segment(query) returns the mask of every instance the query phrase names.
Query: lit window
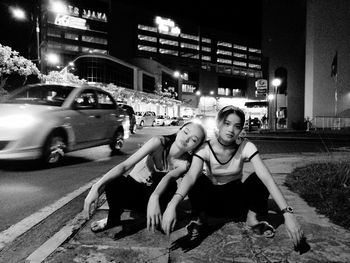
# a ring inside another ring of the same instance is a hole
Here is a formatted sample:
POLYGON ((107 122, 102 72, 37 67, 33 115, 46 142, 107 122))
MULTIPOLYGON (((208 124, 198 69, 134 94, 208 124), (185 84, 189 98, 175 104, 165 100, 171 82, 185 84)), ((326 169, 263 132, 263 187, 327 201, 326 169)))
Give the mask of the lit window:
POLYGON ((139 23, 138 28, 138 29, 146 31, 155 32, 157 32, 157 28, 155 27, 148 26, 144 25, 140 25, 139 23))
POLYGON ((99 49, 84 47, 82 47, 82 52, 87 53, 95 53, 106 54, 109 52, 106 50, 99 49))
POLYGON ((233 61, 233 63, 234 65, 246 67, 247 65, 247 63, 245 62, 237 61, 233 61))
POLYGON ((247 50, 250 52, 257 53, 261 54, 261 50, 260 49, 250 48, 247 50))
POLYGON ((225 55, 232 56, 232 52, 218 49, 217 52, 217 54, 221 54, 225 55))
POLYGON ((142 45, 138 45, 138 50, 152 52, 157 52, 157 48, 155 47, 148 46, 142 45))
POLYGON ((181 43, 181 48, 185 48, 199 50, 199 45, 190 44, 186 43, 181 43))
POLYGON ((247 56, 246 54, 238 53, 234 52, 233 55, 234 57, 245 58, 246 60, 247 56))
POLYGON ((181 52, 181 57, 191 58, 195 59, 199 59, 199 55, 197 54, 190 53, 186 52, 181 52))
POLYGON ((261 61, 261 57, 251 56, 247 57, 251 60, 257 61, 261 61))
POLYGON ((202 38, 202 42, 207 43, 211 44, 209 43, 211 43, 211 39, 207 38, 202 38))
POLYGON ((247 50, 247 47, 245 46, 235 44, 232 46, 236 49, 243 50, 247 50))
POLYGON ((202 60, 211 61, 211 56, 208 56, 202 55, 201 59, 202 57, 202 60))
POLYGON ((77 34, 67 33, 66 32, 64 36, 66 39, 79 40, 79 35, 77 34))
POLYGON ((149 36, 141 35, 139 33, 138 38, 139 40, 153 42, 157 42, 157 39, 158 38, 149 36))
POLYGON ((99 44, 107 45, 107 39, 95 37, 89 36, 84 36, 83 34, 82 39, 82 41, 87 42, 99 44))
POLYGON ((61 32, 59 31, 54 30, 50 29, 49 28, 47 35, 51 37, 54 37, 61 38, 61 32))
POLYGON ((193 93, 194 93, 195 89, 196 91, 196 86, 195 86, 191 84, 184 84, 183 82, 182 87, 182 92, 193 93))
POLYGON ((48 41, 48 48, 59 49, 63 48, 62 47, 62 44, 57 42, 52 41, 48 41))
POLYGON ((66 44, 64 45, 63 46, 63 47, 65 50, 78 52, 79 50, 79 46, 72 45, 68 45, 66 44))
POLYGON ((178 51, 171 50, 165 49, 160 48, 159 51, 161 54, 167 54, 171 55, 178 56, 178 51))
POLYGON ((217 46, 222 46, 232 48, 232 44, 227 42, 219 41, 217 42, 217 46))
POLYGON ((232 60, 225 59, 217 58, 217 62, 220 63, 228 64, 232 64, 232 60))
POLYGON ((159 41, 161 44, 171 45, 174 46, 178 46, 178 42, 176 41, 166 39, 160 38, 159 41))
POLYGON ((202 51, 211 52, 211 48, 209 47, 202 46, 202 51))
POLYGON ((194 40, 199 41, 199 37, 194 35, 187 34, 181 33, 180 36, 182 38, 194 40))
POLYGON ((250 63, 249 62, 248 67, 251 68, 261 69, 261 65, 256 64, 252 64, 250 63))

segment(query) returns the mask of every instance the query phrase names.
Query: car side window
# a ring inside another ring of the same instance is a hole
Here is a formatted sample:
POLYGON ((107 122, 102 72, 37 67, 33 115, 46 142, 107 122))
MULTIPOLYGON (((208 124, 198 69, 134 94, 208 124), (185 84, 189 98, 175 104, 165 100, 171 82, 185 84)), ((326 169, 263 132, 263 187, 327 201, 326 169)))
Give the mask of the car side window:
POLYGON ((82 92, 76 97, 74 102, 76 107, 80 109, 97 109, 97 99, 94 91, 92 90, 85 90, 82 92))
POLYGON ((98 103, 101 109, 116 109, 116 106, 112 98, 109 94, 98 91, 97 90, 98 103))

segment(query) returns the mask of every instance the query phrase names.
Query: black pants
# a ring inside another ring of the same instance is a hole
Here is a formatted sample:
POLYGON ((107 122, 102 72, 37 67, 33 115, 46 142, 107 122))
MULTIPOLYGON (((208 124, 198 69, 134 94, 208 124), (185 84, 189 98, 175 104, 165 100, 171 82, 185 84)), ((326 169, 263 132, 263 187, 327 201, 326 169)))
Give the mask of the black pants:
POLYGON ((193 211, 194 216, 198 216, 203 212, 215 217, 224 217, 229 216, 234 218, 239 221, 245 221, 248 210, 253 211, 260 215, 266 215, 268 210, 268 202, 269 192, 265 186, 255 173, 252 173, 243 183, 239 180, 234 181, 223 185, 214 185, 205 175, 201 175, 189 193, 189 197, 193 211))
MULTIPOLYGON (((149 186, 143 183, 139 183, 129 176, 125 177, 121 176, 107 184, 105 190, 107 201, 109 206, 108 223, 114 225, 120 223, 120 217, 124 210, 124 209, 128 209, 137 211, 142 212, 146 212, 148 201, 151 195, 164 174, 165 173, 158 173, 152 176, 154 182, 149 186)), ((161 195, 160 200, 160 204, 162 211, 164 211, 169 201, 170 201, 177 189, 177 184, 174 182, 168 186, 165 192, 161 195)))

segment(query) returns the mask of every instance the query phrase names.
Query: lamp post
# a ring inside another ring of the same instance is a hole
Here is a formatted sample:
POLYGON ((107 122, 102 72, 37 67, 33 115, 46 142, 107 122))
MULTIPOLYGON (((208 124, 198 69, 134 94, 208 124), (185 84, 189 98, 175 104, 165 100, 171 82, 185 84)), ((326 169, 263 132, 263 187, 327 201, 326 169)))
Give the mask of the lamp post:
POLYGON ((278 78, 276 78, 272 80, 272 85, 274 86, 275 92, 275 99, 274 116, 274 130, 277 130, 277 100, 278 88, 281 84, 281 80, 278 78))
MULTIPOLYGON (((37 59, 38 66, 39 68, 41 63, 40 52, 40 34, 39 17, 35 15, 35 19, 33 14, 31 14, 31 19, 35 24, 36 37, 36 41, 37 59)), ((27 20, 26 12, 21 8, 17 7, 10 7, 10 10, 14 18, 18 20, 23 21, 27 20)))

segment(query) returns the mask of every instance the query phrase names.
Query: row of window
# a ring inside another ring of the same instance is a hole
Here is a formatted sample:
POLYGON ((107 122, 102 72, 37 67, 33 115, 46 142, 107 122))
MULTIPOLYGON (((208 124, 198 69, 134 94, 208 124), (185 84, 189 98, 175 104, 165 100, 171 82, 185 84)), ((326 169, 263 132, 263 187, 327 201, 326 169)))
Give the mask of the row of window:
POLYGON ((79 46, 75 45, 65 44, 57 42, 52 41, 48 41, 48 48, 51 49, 56 49, 69 51, 74 52, 92 53, 96 53, 107 54, 108 52, 107 50, 94 48, 79 46))
POLYGON ((202 64, 201 68, 204 70, 211 71, 215 71, 219 73, 222 73, 231 75, 246 76, 258 78, 262 78, 262 72, 263 71, 250 68, 251 69, 243 68, 238 68, 234 66, 226 65, 228 66, 222 65, 206 64, 202 64))
MULTIPOLYGON (((229 48, 232 48, 244 51, 261 54, 261 50, 256 48, 248 47, 243 45, 235 44, 227 42, 222 41, 218 41, 217 44, 217 46, 221 46, 229 48)), ((179 34, 180 38, 188 39, 193 40, 198 42, 200 41, 200 37, 199 36, 182 33, 179 34)), ((138 29, 146 31, 154 32, 158 32, 157 28, 155 27, 148 26, 139 24, 138 27, 138 29)), ((202 37, 201 40, 205 43, 211 43, 211 39, 202 37)), ((148 40, 146 39, 141 39, 144 40, 148 40)), ((156 41, 157 40, 153 41, 156 42, 156 41)), ((154 40, 149 40, 152 41, 154 40)))
MULTIPOLYGON (((50 28, 48 31, 48 36, 52 37, 69 39, 78 41, 79 39, 79 34, 64 32, 59 30, 55 30, 50 28)), ((84 35, 80 35, 82 41, 92 43, 98 44, 107 45, 108 43, 107 39, 100 37, 90 36, 84 35)))

